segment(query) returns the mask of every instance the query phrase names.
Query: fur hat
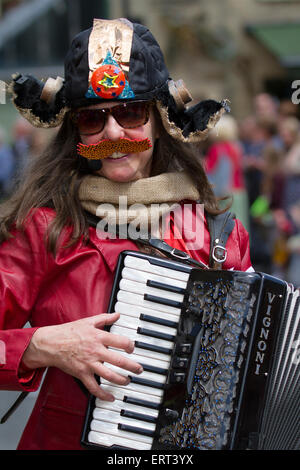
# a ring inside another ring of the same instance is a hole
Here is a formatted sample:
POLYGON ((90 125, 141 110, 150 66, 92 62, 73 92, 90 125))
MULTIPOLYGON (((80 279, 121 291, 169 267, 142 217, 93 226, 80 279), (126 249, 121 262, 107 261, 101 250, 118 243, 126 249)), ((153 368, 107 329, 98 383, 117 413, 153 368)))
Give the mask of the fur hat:
POLYGON ((213 100, 206 100, 187 108, 186 104, 193 100, 182 80, 175 82, 170 78, 160 46, 147 28, 140 24, 133 24, 126 19, 108 20, 94 19, 93 27, 78 34, 74 39, 65 60, 65 77, 49 78, 45 83, 29 75, 14 75, 11 87, 14 104, 22 115, 34 125, 38 127, 55 127, 61 124, 66 112, 72 109, 109 100, 115 101, 122 100, 154 100, 161 116, 163 124, 169 134, 175 138, 187 142, 195 142, 203 140, 227 107, 227 101, 218 102, 213 100))

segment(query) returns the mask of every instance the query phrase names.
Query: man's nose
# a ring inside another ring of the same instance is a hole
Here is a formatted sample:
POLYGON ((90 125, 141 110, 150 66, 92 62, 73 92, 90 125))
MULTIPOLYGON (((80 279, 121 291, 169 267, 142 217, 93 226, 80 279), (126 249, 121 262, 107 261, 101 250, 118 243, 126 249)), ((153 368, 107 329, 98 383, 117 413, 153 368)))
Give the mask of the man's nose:
POLYGON ((125 133, 124 128, 121 127, 111 113, 107 117, 107 118, 103 132, 103 138, 105 139, 109 139, 114 141, 123 138, 125 133))

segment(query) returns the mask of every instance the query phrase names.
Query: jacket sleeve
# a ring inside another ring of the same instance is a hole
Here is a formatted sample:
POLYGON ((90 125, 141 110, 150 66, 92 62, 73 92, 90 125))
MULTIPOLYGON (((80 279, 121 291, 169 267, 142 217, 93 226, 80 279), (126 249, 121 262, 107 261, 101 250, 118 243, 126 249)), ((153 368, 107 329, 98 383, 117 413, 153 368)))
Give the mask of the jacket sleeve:
POLYGON ((13 236, 0 245, 0 390, 13 390, 34 391, 38 389, 43 373, 42 369, 29 372, 19 373, 22 357, 36 329, 24 327, 30 320, 31 314, 41 283, 44 278, 46 270, 46 251, 44 245, 44 235, 46 220, 40 210, 39 216, 33 216, 22 231, 12 231, 13 236))

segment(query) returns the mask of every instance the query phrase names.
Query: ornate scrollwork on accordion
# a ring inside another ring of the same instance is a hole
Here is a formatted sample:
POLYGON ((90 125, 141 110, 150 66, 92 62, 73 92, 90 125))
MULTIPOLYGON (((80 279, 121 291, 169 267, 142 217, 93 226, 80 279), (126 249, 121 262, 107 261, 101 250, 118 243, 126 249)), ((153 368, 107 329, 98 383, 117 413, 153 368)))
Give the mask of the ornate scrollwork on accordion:
MULTIPOLYGON (((135 300, 129 300, 129 314, 135 316, 141 325, 136 332, 137 349, 142 353, 140 337, 147 343, 147 334, 158 335, 150 331, 156 323, 161 324, 168 315, 160 305, 159 300, 165 305, 161 292, 168 292, 168 286, 174 291, 172 276, 185 276, 185 286, 181 291, 182 299, 177 306, 180 311, 165 383, 157 407, 157 418, 148 419, 145 404, 136 400, 137 406, 131 412, 126 409, 127 390, 118 401, 118 410, 100 411, 102 404, 90 397, 82 439, 82 445, 95 448, 146 449, 300 449, 299 364, 297 350, 300 336, 299 303, 299 291, 286 283, 265 274, 228 271, 205 271, 176 262, 135 252, 123 252, 120 256, 109 307, 111 313, 121 305, 118 299, 126 290, 124 279, 128 273, 134 284, 127 289, 135 291, 135 285, 142 289, 140 295, 147 303, 134 305, 135 300), (106 426, 109 420, 114 421, 120 415, 111 431, 106 426), (151 314, 148 319, 144 312, 155 314, 157 310, 157 321, 151 314), (149 327, 145 329, 144 318, 150 320, 149 327), (131 261, 132 273, 128 271, 127 260, 131 261), (147 420, 154 423, 150 430, 146 425, 147 420), (140 269, 143 275, 139 277, 140 269)), ((156 382, 146 380, 146 398, 150 398, 156 382)), ((135 403, 134 394, 141 395, 138 382, 133 388, 131 401, 135 403)))

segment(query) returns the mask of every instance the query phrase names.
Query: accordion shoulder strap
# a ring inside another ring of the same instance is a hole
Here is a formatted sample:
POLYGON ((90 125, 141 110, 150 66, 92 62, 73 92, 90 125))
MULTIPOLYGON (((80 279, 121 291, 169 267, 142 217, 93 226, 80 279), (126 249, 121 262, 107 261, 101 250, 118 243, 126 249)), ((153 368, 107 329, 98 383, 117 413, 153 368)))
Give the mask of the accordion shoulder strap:
POLYGON ((213 215, 206 213, 206 217, 210 234, 210 247, 209 266, 213 269, 221 269, 222 265, 225 261, 227 257, 227 253, 226 244, 229 237, 235 225, 235 216, 231 211, 227 211, 221 214, 213 215))
MULTIPOLYGON (((206 213, 206 217, 210 234, 210 247, 209 266, 202 262, 194 260, 185 252, 172 247, 164 241, 157 238, 152 238, 142 237, 137 240, 134 240, 151 247, 161 252, 168 257, 199 267, 206 269, 221 269, 224 261, 226 260, 227 254, 226 246, 227 240, 234 227, 235 221, 234 223, 235 215, 228 211, 218 215, 213 215, 206 213)), ((99 220, 96 216, 86 211, 85 213, 90 226, 96 227, 99 220)))
MULTIPOLYGON (((209 266, 202 262, 193 259, 185 252, 171 246, 163 240, 154 237, 150 237, 146 235, 141 234, 139 238, 131 239, 129 232, 129 230, 126 230, 127 236, 131 240, 155 249, 162 253, 164 255, 173 259, 204 269, 209 269, 209 266)), ((90 226, 97 227, 97 224, 99 221, 98 217, 92 214, 87 211, 85 211, 86 218, 90 226)), ((124 233, 124 227, 120 226, 116 226, 116 234, 120 233, 124 233)))

